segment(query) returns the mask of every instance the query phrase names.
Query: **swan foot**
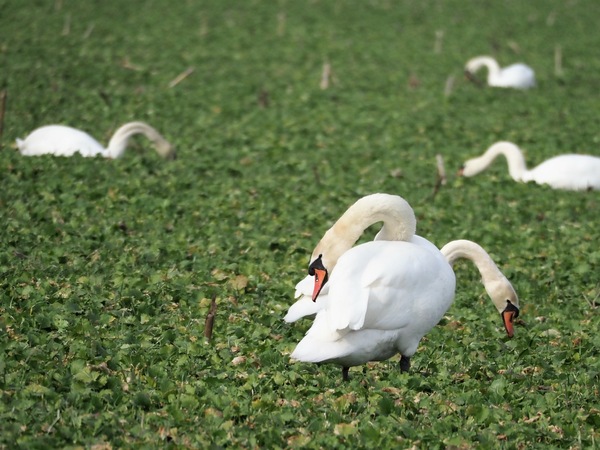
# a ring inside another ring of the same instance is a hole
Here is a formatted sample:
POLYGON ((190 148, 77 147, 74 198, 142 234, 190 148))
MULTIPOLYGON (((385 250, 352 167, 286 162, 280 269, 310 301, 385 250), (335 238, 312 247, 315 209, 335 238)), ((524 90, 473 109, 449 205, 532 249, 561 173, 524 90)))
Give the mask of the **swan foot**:
POLYGON ((402 356, 401 357, 400 362, 400 366, 401 372, 408 372, 410 369, 410 357, 402 356))
POLYGON ((342 375, 343 381, 349 381, 349 367, 342 367, 342 375))

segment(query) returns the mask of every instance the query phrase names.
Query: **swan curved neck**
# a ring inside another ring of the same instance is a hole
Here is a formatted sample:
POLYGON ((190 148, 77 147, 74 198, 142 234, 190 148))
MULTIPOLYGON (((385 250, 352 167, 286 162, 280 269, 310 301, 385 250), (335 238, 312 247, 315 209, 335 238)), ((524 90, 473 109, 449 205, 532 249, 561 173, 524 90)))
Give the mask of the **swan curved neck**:
POLYGON ((506 296, 516 306, 518 306, 518 300, 515 292, 510 283, 503 274, 486 251, 479 245, 474 242, 467 240, 457 240, 447 243, 440 251, 452 266, 457 259, 467 259, 473 262, 477 268, 482 278, 482 281, 488 294, 500 312, 506 307, 506 296), (496 295, 502 288, 509 295, 496 295))
POLYGON ((143 134, 157 146, 158 148, 165 145, 170 146, 170 145, 155 129, 143 122, 129 122, 118 128, 109 141, 107 149, 108 156, 112 158, 118 158, 123 155, 128 143, 129 139, 136 134, 143 134))
POLYGON ((466 70, 472 73, 476 72, 482 67, 486 67, 488 70, 488 78, 496 76, 500 73, 500 67, 496 60, 489 56, 480 56, 471 59, 467 62, 466 66, 466 70))
POLYGON ((314 250, 311 258, 313 262, 319 255, 323 255, 323 264, 327 270, 331 272, 339 257, 346 251, 351 248, 360 237, 366 228, 377 222, 383 222, 383 226, 375 239, 382 240, 403 241, 411 239, 416 230, 416 220, 413 209, 404 199, 398 196, 385 194, 373 194, 360 199, 351 206, 325 234, 314 250))
POLYGON ((481 172, 489 166, 498 156, 502 155, 507 159, 509 174, 516 181, 528 181, 527 178, 528 171, 526 165, 522 152, 515 144, 508 142, 497 142, 490 147, 481 157, 471 160, 470 163, 471 168, 474 172, 473 174, 481 172))

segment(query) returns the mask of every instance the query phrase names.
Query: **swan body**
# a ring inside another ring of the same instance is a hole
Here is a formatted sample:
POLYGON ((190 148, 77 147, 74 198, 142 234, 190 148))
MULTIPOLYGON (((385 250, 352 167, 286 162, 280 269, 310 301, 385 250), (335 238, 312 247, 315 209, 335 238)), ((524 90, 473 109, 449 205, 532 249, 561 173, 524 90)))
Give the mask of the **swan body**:
MULTIPOLYGON (((340 364, 343 369, 343 378, 347 380, 349 367, 372 361, 384 360, 401 353, 400 367, 404 371, 410 368, 410 358, 415 352, 422 337, 438 323, 453 302, 456 280, 448 257, 427 240, 414 234, 416 223, 412 209, 401 197, 384 194, 375 194, 361 199, 352 206, 325 235, 313 253, 311 266, 312 272, 296 286, 297 301, 290 309, 284 319, 289 323, 309 315, 316 314, 313 324, 291 355, 292 359, 307 362, 340 364), (384 224, 374 241, 352 247, 364 229, 373 223, 382 220, 384 224), (328 267, 334 267, 328 280, 328 267), (319 272, 322 264, 325 274, 319 272), (341 253, 336 258, 335 251, 341 253)), ((504 287, 497 274, 485 267, 487 282, 497 301, 496 305, 500 313, 506 313, 508 299, 497 293, 493 283, 504 287)), ((474 251, 468 248, 463 254, 452 248, 454 259, 474 251)), ((503 318, 510 321, 506 331, 512 336, 512 316, 503 318)), ((516 294, 510 297, 510 301, 518 311, 516 294)))
POLYGON ((88 134, 78 129, 62 125, 49 125, 38 128, 29 134, 24 140, 16 139, 17 147, 23 156, 37 156, 47 154, 52 154, 56 156, 71 156, 77 152, 86 157, 103 156, 109 158, 118 158, 123 155, 130 138, 137 134, 143 134, 154 143, 157 151, 161 156, 170 159, 175 156, 175 151, 170 143, 152 127, 142 122, 129 122, 118 128, 110 140, 106 149, 101 144, 88 134))
POLYGON ((478 71, 481 67, 486 67, 488 71, 487 81, 489 86, 506 88, 527 89, 536 86, 534 69, 522 63, 513 64, 502 69, 494 58, 487 56, 481 56, 470 59, 465 66, 465 72, 469 78, 473 77, 474 73, 478 71))
POLYGON ((465 162, 460 172, 463 176, 471 177, 485 170, 498 156, 502 155, 507 159, 510 176, 516 181, 523 182, 533 181, 541 185, 546 184, 556 189, 575 190, 600 190, 600 157, 581 154, 567 154, 559 155, 549 159, 529 171, 526 166, 523 154, 519 147, 511 142, 502 141, 494 144, 488 148, 484 154, 479 157, 471 159, 465 162))

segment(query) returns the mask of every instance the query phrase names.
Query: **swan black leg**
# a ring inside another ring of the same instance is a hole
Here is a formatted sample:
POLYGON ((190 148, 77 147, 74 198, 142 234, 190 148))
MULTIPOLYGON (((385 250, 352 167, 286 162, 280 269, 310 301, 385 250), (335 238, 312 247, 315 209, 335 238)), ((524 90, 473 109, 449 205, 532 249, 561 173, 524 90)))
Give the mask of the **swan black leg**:
POLYGON ((410 357, 402 356, 401 357, 400 362, 400 366, 401 372, 408 372, 410 369, 410 357))
POLYGON ((342 373, 343 381, 349 381, 349 367, 343 367, 342 369, 342 373))

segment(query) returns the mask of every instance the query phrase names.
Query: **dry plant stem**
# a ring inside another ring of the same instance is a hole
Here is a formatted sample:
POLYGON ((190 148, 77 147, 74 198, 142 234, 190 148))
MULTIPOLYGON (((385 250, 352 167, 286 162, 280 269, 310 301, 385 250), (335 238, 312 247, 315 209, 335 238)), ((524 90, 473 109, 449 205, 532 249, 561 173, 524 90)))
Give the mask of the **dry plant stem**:
POLYGON ((284 12, 280 12, 277 16, 277 35, 279 36, 283 36, 285 32, 286 15, 284 12))
POLYGON ((432 198, 436 198, 435 197, 442 186, 446 184, 447 181, 445 168, 443 158, 441 154, 436 154, 437 172, 437 179, 433 189, 432 198))
POLYGON ((66 36, 70 34, 71 19, 71 15, 69 14, 68 13, 65 17, 65 20, 64 25, 62 31, 62 36, 66 36))
POLYGON ((83 39, 88 39, 93 31, 95 27, 95 24, 91 23, 87 28, 84 34, 83 35, 83 39))
POLYGON ((323 66, 322 74, 321 78, 320 87, 323 90, 328 89, 329 85, 329 82, 331 74, 331 67, 330 63, 326 62, 323 66))
POLYGON ((444 30, 436 30, 435 34, 434 53, 438 54, 441 53, 444 34, 444 30))
POLYGON ((4 89, 0 92, 0 146, 2 141, 3 133, 3 129, 5 112, 7 96, 7 91, 8 90, 4 89))
POLYGON ((454 85, 455 77, 451 74, 446 80, 445 84, 444 93, 445 97, 449 97, 453 89, 454 85))
POLYGON ((214 323, 216 312, 217 307, 216 300, 216 294, 212 299, 210 308, 205 320, 205 325, 204 334, 206 338, 210 341, 212 337, 214 323))
POLYGON ((194 72, 194 67, 190 67, 173 79, 169 84, 169 88, 173 88, 174 87, 194 72))
POLYGON ((562 59, 562 49, 560 45, 556 45, 558 46, 555 46, 554 59, 554 63, 555 75, 558 76, 562 76, 563 74, 562 59))

